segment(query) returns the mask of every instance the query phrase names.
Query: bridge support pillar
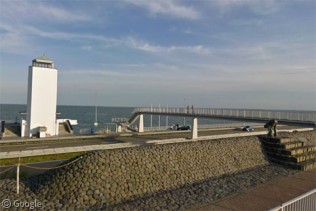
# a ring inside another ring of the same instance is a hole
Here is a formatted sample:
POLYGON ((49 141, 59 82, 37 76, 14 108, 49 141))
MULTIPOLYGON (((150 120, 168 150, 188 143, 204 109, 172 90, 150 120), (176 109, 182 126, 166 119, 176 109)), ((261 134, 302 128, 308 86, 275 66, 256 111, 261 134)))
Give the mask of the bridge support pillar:
POLYGON ((191 135, 191 139, 197 139, 198 137, 198 122, 197 117, 193 117, 192 124, 191 135))
POLYGON ((117 132, 122 132, 122 126, 121 125, 117 125, 117 132))
POLYGON ((139 123, 138 132, 141 132, 139 133, 144 132, 144 119, 143 114, 140 114, 139 119, 139 123))

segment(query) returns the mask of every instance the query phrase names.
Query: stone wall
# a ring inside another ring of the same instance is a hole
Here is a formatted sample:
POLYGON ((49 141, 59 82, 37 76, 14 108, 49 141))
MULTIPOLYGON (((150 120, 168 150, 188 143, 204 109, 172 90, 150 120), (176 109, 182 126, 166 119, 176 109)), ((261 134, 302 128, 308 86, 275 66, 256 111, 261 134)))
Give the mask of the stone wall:
POLYGON ((138 197, 176 188, 189 184, 210 178, 251 168, 268 163, 265 159, 261 149, 261 145, 256 137, 244 137, 207 141, 192 142, 186 143, 148 146, 137 148, 131 148, 92 152, 84 155, 82 159, 71 165, 63 169, 48 172, 44 175, 40 175, 32 179, 31 183, 36 194, 41 198, 47 200, 45 204, 47 208, 94 207, 109 207, 127 200, 132 200, 138 197), (42 184, 36 187, 35 184, 42 184))

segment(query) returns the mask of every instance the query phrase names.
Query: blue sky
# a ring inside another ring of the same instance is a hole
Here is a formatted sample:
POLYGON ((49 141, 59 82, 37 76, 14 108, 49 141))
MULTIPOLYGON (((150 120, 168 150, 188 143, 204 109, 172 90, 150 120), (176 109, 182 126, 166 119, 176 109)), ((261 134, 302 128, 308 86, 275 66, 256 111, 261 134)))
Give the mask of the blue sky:
POLYGON ((0 103, 26 103, 27 71, 32 59, 44 54, 55 61, 55 65, 59 71, 58 96, 58 105, 94 105, 97 91, 99 104, 105 106, 165 106, 183 106, 187 104, 199 107, 284 109, 299 109, 316 110, 316 4, 314 0, 148 0, 42 1, 31 0, 25 1, 0 0, 0 83, 0 103))

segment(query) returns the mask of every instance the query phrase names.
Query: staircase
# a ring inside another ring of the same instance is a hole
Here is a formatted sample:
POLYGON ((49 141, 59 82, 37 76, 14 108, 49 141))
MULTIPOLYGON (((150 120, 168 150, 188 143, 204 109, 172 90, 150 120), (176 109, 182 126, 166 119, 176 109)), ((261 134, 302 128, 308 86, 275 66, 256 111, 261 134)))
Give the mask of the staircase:
POLYGON ((71 134, 71 131, 69 131, 69 128, 67 124, 65 123, 67 122, 62 122, 64 123, 59 123, 59 136, 67 135, 71 134))
POLYGON ((261 140, 264 151, 269 161, 273 162, 293 168, 305 171, 311 169, 316 168, 316 145, 307 145, 305 141, 299 139, 295 139, 287 137, 279 137, 259 136, 260 140, 261 140))
POLYGON ((3 137, 8 137, 13 138, 13 137, 15 138, 20 137, 21 129, 20 124, 16 123, 7 123, 9 124, 5 124, 4 132, 3 137))
POLYGON ((73 134, 74 133, 73 128, 69 120, 68 119, 65 123, 67 130, 70 134, 73 134))

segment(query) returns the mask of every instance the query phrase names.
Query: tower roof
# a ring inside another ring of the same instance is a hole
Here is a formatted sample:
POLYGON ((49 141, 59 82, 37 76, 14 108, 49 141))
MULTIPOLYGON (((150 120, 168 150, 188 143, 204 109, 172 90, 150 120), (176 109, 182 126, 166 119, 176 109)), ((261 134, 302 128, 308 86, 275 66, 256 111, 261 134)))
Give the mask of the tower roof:
POLYGON ((33 62, 37 62, 48 63, 53 63, 53 61, 49 59, 46 55, 43 55, 33 60, 33 62))

